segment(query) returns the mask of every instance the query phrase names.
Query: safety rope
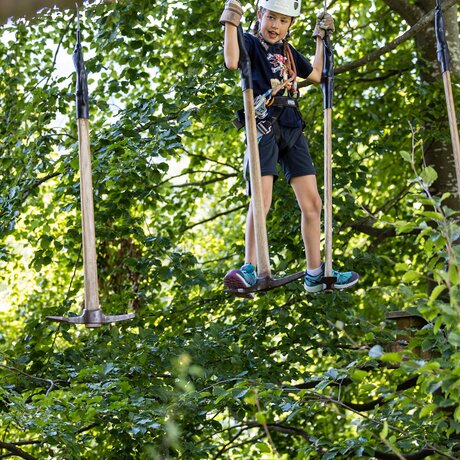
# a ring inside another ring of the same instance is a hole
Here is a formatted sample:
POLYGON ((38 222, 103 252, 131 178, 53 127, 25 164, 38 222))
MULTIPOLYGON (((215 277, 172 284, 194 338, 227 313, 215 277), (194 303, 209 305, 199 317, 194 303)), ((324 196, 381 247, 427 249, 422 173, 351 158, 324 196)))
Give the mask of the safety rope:
POLYGON ((292 53, 291 49, 287 40, 285 40, 284 47, 284 54, 286 61, 286 65, 288 72, 288 77, 289 75, 288 81, 292 81, 292 86, 290 90, 291 95, 297 96, 297 84, 296 80, 297 78, 297 74, 295 62, 292 53))
POLYGON ((81 45, 81 39, 80 20, 80 12, 78 2, 75 3, 76 7, 77 23, 77 45, 81 45))

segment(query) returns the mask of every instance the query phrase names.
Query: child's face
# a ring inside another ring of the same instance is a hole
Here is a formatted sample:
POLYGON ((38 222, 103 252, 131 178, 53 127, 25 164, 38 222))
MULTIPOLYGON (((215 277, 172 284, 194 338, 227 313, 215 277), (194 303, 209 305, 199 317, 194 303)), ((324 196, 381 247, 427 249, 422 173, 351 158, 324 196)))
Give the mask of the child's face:
POLYGON ((293 18, 279 13, 273 12, 269 10, 258 10, 258 16, 260 23, 260 32, 265 41, 271 44, 277 43, 279 41, 285 38, 289 30, 293 18))

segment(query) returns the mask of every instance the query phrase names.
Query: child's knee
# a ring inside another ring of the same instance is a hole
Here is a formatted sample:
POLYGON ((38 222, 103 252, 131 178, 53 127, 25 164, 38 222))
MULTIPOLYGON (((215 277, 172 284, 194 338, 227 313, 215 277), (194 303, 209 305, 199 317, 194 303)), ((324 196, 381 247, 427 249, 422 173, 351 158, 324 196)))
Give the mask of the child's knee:
POLYGON ((315 209, 315 211, 319 214, 321 214, 322 208, 323 205, 322 200, 319 194, 317 194, 314 200, 314 204, 313 205, 315 209))
POLYGON ((272 201, 272 194, 265 194, 263 198, 263 202, 264 206, 265 214, 269 214, 268 213, 271 207, 272 201))
POLYGON ((321 215, 322 207, 322 200, 319 194, 314 194, 313 196, 303 199, 300 205, 303 214, 312 217, 316 217, 321 215))

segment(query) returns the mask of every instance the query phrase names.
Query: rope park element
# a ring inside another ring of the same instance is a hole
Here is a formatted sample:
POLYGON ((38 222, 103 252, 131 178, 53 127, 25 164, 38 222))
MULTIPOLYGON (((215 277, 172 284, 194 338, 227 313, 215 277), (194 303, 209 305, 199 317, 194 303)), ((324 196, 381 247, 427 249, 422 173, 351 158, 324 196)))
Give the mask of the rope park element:
POLYGON ((72 56, 76 72, 76 108, 78 131, 80 179, 80 194, 82 221, 82 232, 84 279, 84 308, 81 316, 70 317, 54 316, 47 316, 47 320, 77 324, 83 324, 89 328, 95 328, 105 324, 122 321, 134 318, 135 312, 115 316, 105 315, 100 307, 99 298, 96 247, 94 214, 89 128, 89 110, 87 76, 82 53, 78 4, 77 5, 77 42, 72 56))
MULTIPOLYGON (((253 292, 266 291, 282 286, 303 277, 306 272, 298 272, 280 279, 274 279, 271 274, 266 223, 263 205, 263 196, 259 156, 255 106, 257 105, 257 110, 262 111, 273 102, 273 97, 281 88, 277 87, 260 96, 254 101, 251 65, 250 59, 245 46, 242 26, 240 24, 237 29, 238 43, 240 51, 240 60, 239 64, 243 94, 247 145, 249 156, 249 168, 252 197, 258 278, 256 284, 247 288, 240 288, 235 290, 227 289, 227 291, 232 293, 239 297, 254 299, 253 292)), ((324 106, 324 163, 325 189, 324 194, 325 224, 325 271, 322 281, 326 286, 324 292, 328 293, 332 292, 337 278, 332 275, 332 104, 334 80, 333 52, 329 33, 326 29, 324 39, 324 57, 322 83, 324 106)), ((327 10, 327 2, 324 0, 324 14, 327 10)))
POLYGON ((451 60, 445 34, 444 23, 440 0, 436 0, 435 13, 435 29, 437 44, 437 56, 440 64, 444 87, 447 107, 452 146, 455 163, 458 196, 460 200, 460 146, 459 135, 455 110, 450 72, 450 62, 451 60))
POLYGON ((237 29, 238 43, 240 51, 240 60, 239 64, 241 76, 241 82, 243 93, 247 146, 249 157, 249 167, 254 224, 256 247, 256 254, 258 274, 256 285, 246 288, 241 288, 234 290, 227 290, 237 296, 251 299, 254 298, 252 292, 267 291, 286 284, 303 277, 305 272, 300 272, 278 279, 274 279, 271 274, 266 223, 263 202, 263 194, 259 156, 258 142, 251 66, 250 58, 244 43, 244 34, 241 24, 237 29))
MULTIPOLYGON (((325 239, 325 265, 324 276, 322 281, 326 286, 325 292, 331 293, 338 278, 332 275, 332 243, 333 239, 332 224, 332 116, 334 81, 334 61, 333 50, 329 30, 325 30, 325 35, 323 39, 324 49, 322 80, 321 85, 323 93, 324 123, 324 217, 325 239)), ((324 0, 324 13, 327 13, 327 2, 324 0)))

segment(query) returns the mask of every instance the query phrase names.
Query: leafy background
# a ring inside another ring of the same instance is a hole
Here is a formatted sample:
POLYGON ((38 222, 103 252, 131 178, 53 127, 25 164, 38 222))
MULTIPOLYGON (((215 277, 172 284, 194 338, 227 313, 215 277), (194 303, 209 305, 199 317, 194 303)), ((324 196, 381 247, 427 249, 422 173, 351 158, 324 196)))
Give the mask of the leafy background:
MULTIPOLYGON (((360 64, 357 60, 387 46, 406 31, 415 29, 434 1, 332 1, 329 7, 335 18, 334 183, 334 265, 356 270, 362 275, 357 289, 329 295, 307 296, 299 282, 257 296, 253 302, 235 298, 222 290, 224 272, 242 264, 244 220, 247 204, 241 172, 244 138, 231 125, 234 111, 242 105, 238 74, 224 69, 222 52, 223 32, 217 21, 223 6, 217 2, 191 0, 176 2, 97 2, 85 5, 81 13, 82 38, 91 96, 91 145, 101 308, 109 315, 136 311, 135 320, 94 329, 48 322, 46 315, 80 315, 83 297, 78 154, 75 114, 75 79, 71 60, 77 23, 75 11, 43 10, 35 19, 10 21, 1 27, 0 130, 1 327, 0 334, 0 454, 1 458, 207 459, 458 458, 460 423, 460 315, 457 187, 452 178, 452 156, 443 87, 435 57, 432 21, 391 51, 360 64), (387 315, 400 310, 422 316, 423 327, 400 333, 387 315)), ((276 276, 304 269, 299 212, 289 185, 279 180, 268 221, 271 261, 276 276)), ((319 87, 304 85, 301 104, 311 151, 318 166, 322 164, 322 93, 319 87)), ((308 3, 293 29, 293 44, 307 56, 314 54, 314 42, 310 37, 314 19, 322 5, 308 3)), ((453 90, 458 101, 458 2, 450 0, 445 19, 451 41, 453 90)), ((246 28, 255 13, 254 4, 244 3, 246 28)))

